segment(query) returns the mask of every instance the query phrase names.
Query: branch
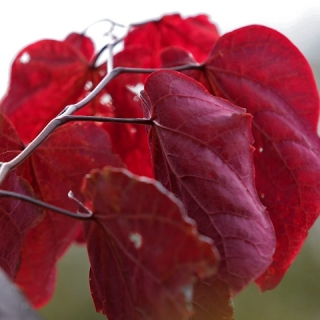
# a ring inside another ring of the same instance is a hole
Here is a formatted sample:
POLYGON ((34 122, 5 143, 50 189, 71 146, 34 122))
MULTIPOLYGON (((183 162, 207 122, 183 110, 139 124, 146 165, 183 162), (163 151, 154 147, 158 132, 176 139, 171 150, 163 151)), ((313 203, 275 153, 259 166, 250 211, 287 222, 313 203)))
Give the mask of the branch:
POLYGON ((92 218, 93 214, 91 210, 83 205, 81 202, 76 199, 69 193, 69 198, 70 198, 78 203, 82 208, 88 212, 87 214, 83 213, 75 213, 61 208, 31 197, 21 194, 9 191, 4 190, 0 190, 0 197, 6 197, 18 199, 27 202, 31 203, 44 208, 47 209, 57 212, 61 214, 81 220, 88 220, 92 218))
MULTIPOLYGON (((100 83, 82 100, 75 104, 67 106, 60 114, 48 123, 48 124, 28 146, 18 155, 10 161, 1 163, 0 174, 0 185, 11 170, 15 168, 25 160, 56 128, 67 122, 76 120, 74 117, 70 118, 71 115, 82 108, 93 100, 104 88, 108 83, 119 75, 125 73, 151 73, 160 70, 159 68, 153 68, 149 69, 137 68, 117 67, 104 77, 100 83)), ((147 124, 152 124, 152 119, 126 119, 122 120, 115 118, 105 118, 109 120, 102 120, 105 122, 119 122, 147 124)), ((171 68, 167 68, 167 70, 174 70, 178 71, 201 68, 202 64, 189 64, 171 68)), ((96 119, 78 118, 78 120, 87 121, 100 121, 104 118, 98 117, 96 119)))
MULTIPOLYGON (((123 37, 116 40, 111 44, 109 44, 109 43, 102 47, 99 51, 95 56, 92 61, 90 67, 92 68, 96 67, 96 64, 98 60, 105 50, 109 48, 109 46, 113 46, 111 47, 113 48, 124 40, 124 37, 123 37)), ((113 68, 109 69, 106 69, 110 71, 113 69, 113 68)), ((113 61, 113 57, 112 55, 112 59, 113 61)), ((110 57, 109 58, 110 60, 110 57)))
POLYGON ((111 37, 112 43, 108 43, 100 49, 98 53, 94 56, 93 60, 91 63, 91 67, 94 68, 96 64, 102 53, 106 50, 108 50, 107 70, 110 72, 113 68, 113 57, 114 59, 113 51, 114 47, 124 40, 125 37, 117 37, 113 32, 115 28, 116 27, 125 28, 129 28, 129 25, 128 27, 124 25, 117 23, 112 20, 108 19, 103 19, 89 26, 86 30, 86 31, 95 24, 103 22, 107 22, 111 24, 109 30, 103 35, 111 37))
POLYGON ((104 34, 107 35, 111 34, 116 26, 118 27, 125 28, 126 26, 122 24, 120 24, 110 19, 106 18, 107 19, 102 19, 95 22, 88 26, 83 32, 83 34, 87 33, 90 28, 98 24, 103 22, 107 22, 111 24, 109 30, 104 34))
POLYGON ((65 109, 57 118, 60 116, 61 117, 64 115, 70 115, 74 113, 82 108, 87 104, 93 100, 103 89, 108 83, 119 75, 125 73, 143 73, 148 74, 156 71, 163 70, 171 70, 180 71, 192 69, 198 69, 202 67, 202 64, 194 63, 196 64, 191 64, 168 68, 163 69, 159 68, 149 68, 151 69, 138 68, 118 67, 114 69, 104 77, 98 85, 82 100, 76 104, 68 106, 65 109))
POLYGON ((63 119, 63 123, 65 123, 73 121, 83 121, 102 122, 123 123, 137 124, 144 125, 150 125, 154 124, 152 119, 138 118, 113 118, 94 116, 76 116, 70 115, 72 116, 64 116, 63 119))

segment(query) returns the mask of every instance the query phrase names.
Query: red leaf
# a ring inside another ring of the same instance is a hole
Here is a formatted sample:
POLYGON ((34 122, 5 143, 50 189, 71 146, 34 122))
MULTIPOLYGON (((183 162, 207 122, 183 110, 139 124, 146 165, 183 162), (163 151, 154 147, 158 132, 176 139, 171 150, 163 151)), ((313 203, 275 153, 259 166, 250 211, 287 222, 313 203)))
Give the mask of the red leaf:
MULTIPOLYGON (((142 86, 147 76, 143 74, 134 73, 120 75, 116 78, 94 99, 83 109, 78 112, 80 114, 124 118, 140 118, 143 116, 139 99, 136 93, 132 92, 138 85, 142 86)), ((148 144, 144 126, 131 124, 102 123, 101 127, 105 129, 110 136, 114 152, 119 155, 130 171, 137 174, 151 177, 153 174, 149 154, 148 144)), ((151 68, 150 49, 140 46, 133 46, 127 48, 115 55, 114 62, 115 67, 130 67, 151 68)), ((99 67, 89 71, 87 81, 88 85, 80 98, 84 98, 102 79, 106 72, 105 63, 99 67)))
MULTIPOLYGON (((118 154, 131 172, 140 175, 152 177, 153 175, 147 138, 145 127, 140 125, 130 124, 124 124, 108 123, 103 125, 103 129, 104 127, 110 135, 114 152, 118 154)), ((138 94, 131 91, 137 86, 142 86, 147 75, 134 73, 120 75, 107 86, 107 90, 112 99, 113 116, 121 118, 142 118, 143 114, 138 94)), ((147 68, 151 68, 150 50, 140 46, 133 46, 127 48, 115 56, 114 61, 114 66, 147 68)))
MULTIPOLYGON (((51 40, 40 41, 24 49, 18 56, 12 66, 11 84, 8 92, 1 105, 2 110, 10 117, 25 142, 30 142, 41 129, 68 104, 74 103, 83 98, 101 81, 106 72, 105 64, 94 69, 87 60, 92 58, 93 46, 91 40, 84 36, 73 33, 63 42, 51 40)), ((133 74, 128 76, 121 76, 108 87, 110 93, 105 89, 83 110, 77 113, 88 115, 94 115, 112 117, 142 117, 142 111, 137 96, 127 88, 128 84, 133 87, 144 82, 146 75, 133 74)), ((105 124, 101 126, 106 129, 110 135, 115 152, 119 154, 130 170, 138 174, 152 176, 152 172, 147 142, 144 127, 130 124, 123 125, 105 124)), ((128 48, 116 55, 114 61, 115 66, 146 67, 151 67, 150 50, 140 46, 134 46, 134 48, 128 48)))
MULTIPOLYGON (((26 202, 21 201, 10 198, 0 198, 0 266, 12 280, 15 278, 20 265, 20 261, 21 249, 25 238, 30 229, 38 222, 41 217, 41 210, 35 206, 26 202)), ((33 193, 29 184, 21 178, 17 177, 13 170, 7 177, 1 186, 1 189, 33 197, 33 193)))
POLYGON ((218 277, 229 285, 231 294, 236 294, 250 282, 260 276, 269 265, 274 251, 275 242, 273 228, 266 213, 257 196, 254 184, 254 172, 252 154, 252 138, 250 129, 251 117, 241 109, 224 100, 211 96, 199 83, 181 74, 171 71, 161 71, 152 74, 145 83, 144 103, 155 123, 150 130, 150 141, 155 169, 155 176, 168 189, 178 196, 185 206, 189 216, 196 220, 199 232, 213 239, 222 257, 218 277))
POLYGON ((23 148, 23 144, 20 139, 17 133, 9 119, 4 115, 0 112, 0 150, 1 160, 4 161, 8 161, 7 159, 3 159, 9 151, 21 151, 23 148))
POLYGON ((249 26, 234 31, 225 35, 219 39, 205 64, 207 76, 214 89, 221 94, 243 104, 244 100, 250 103, 251 113, 255 114, 268 108, 278 112, 288 111, 296 113, 298 118, 315 132, 317 128, 319 109, 319 100, 316 86, 310 65, 294 45, 286 38, 276 31, 262 26, 249 26), (253 103, 258 99, 265 103, 262 105, 253 103), (244 96, 238 94, 245 90, 244 96), (272 91, 276 92, 276 96, 272 95, 272 91), (241 79, 241 85, 238 84, 241 79))
MULTIPOLYGON (((192 57, 191 53, 183 49, 175 47, 168 47, 162 51, 160 55, 162 68, 168 68, 185 65, 191 64, 195 64, 198 62, 192 57)), ((200 82, 209 92, 211 88, 207 80, 206 76, 202 68, 198 69, 191 69, 183 71, 183 75, 184 74, 190 77, 200 82)))
POLYGON ((207 15, 200 15, 184 19, 178 14, 164 15, 161 19, 138 25, 133 28, 125 38, 125 46, 132 45, 140 45, 149 46, 153 51, 155 67, 160 66, 158 54, 162 48, 170 46, 178 46, 191 52, 197 61, 201 61, 205 60, 219 36, 216 26, 209 21, 207 15))
MULTIPOLYGON (((195 60, 191 53, 184 49, 178 47, 170 46, 172 47, 167 47, 161 51, 160 56, 162 64, 162 68, 169 68, 182 65, 193 64, 197 62, 195 60)), ((193 70, 186 70, 189 71, 195 71, 193 70)))
POLYGON ((94 44, 93 43, 91 39, 82 34, 74 33, 70 33, 64 41, 69 43, 70 44, 81 53, 83 54, 85 60, 89 61, 88 62, 92 59, 95 52, 94 44))
MULTIPOLYGON (((41 216, 41 211, 33 205, 28 204, 24 202, 10 198, 0 198, 0 265, 13 280, 20 265, 20 260, 21 248, 25 237, 28 232, 38 220, 41 216)), ((0 161, 10 161, 22 148, 22 144, 16 132, 7 118, 0 113, 0 161)), ((27 182, 17 177, 14 170, 7 177, 1 186, 1 189, 15 192, 30 196, 34 196, 31 188, 27 182)))
POLYGON ((73 42, 71 46, 70 39, 67 41, 43 40, 30 45, 23 49, 18 55, 14 61, 12 66, 9 90, 1 103, 1 111, 8 115, 10 119, 14 124, 19 134, 24 142, 30 142, 43 128, 46 124, 69 104, 74 103, 83 90, 86 80, 86 76, 89 70, 85 55, 74 46, 73 42))
MULTIPOLYGON (((23 164, 19 172, 31 182, 39 198, 54 205, 76 212, 78 206, 70 200, 67 195, 71 189, 76 197, 81 199, 80 190, 81 182, 85 174, 94 168, 99 168, 107 165, 122 166, 121 161, 111 152, 109 139, 106 133, 94 124, 84 123, 72 123, 59 128, 51 134, 49 138, 31 155, 31 165, 23 164)), ((28 234, 23 249, 22 264, 16 280, 35 307, 40 307, 50 299, 54 289, 56 271, 55 267, 57 262, 78 234, 80 225, 78 221, 53 212, 47 211, 44 220, 28 234)))
POLYGON ((97 310, 105 313, 109 319, 174 319, 189 319, 194 279, 196 274, 201 278, 211 275, 215 272, 217 265, 217 257, 209 239, 199 236, 192 221, 185 216, 180 202, 167 191, 156 181, 135 176, 125 170, 107 168, 102 171, 93 171, 90 177, 86 178, 83 189, 85 194, 92 204, 95 221, 84 224, 88 250, 91 264, 90 281, 93 296, 97 310))
POLYGON ((310 66, 295 46, 287 39, 276 31, 260 26, 249 26, 224 35, 216 44, 209 59, 205 63, 205 73, 214 93, 248 110, 253 116, 253 132, 256 151, 254 155, 257 189, 262 202, 267 208, 276 231, 277 246, 272 265, 257 282, 262 290, 274 288, 280 281, 300 249, 310 228, 320 212, 320 190, 319 186, 320 176, 320 143, 316 135, 319 107, 319 96, 310 66))

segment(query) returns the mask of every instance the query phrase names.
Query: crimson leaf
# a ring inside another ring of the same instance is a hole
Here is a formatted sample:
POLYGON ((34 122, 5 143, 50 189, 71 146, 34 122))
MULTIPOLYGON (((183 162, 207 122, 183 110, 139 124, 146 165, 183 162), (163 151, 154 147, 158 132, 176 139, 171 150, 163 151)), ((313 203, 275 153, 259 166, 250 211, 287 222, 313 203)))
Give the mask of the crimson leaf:
MULTIPOLYGON (((176 47, 168 47, 161 51, 160 57, 162 64, 162 68, 169 68, 177 66, 185 65, 196 64, 197 62, 192 56, 190 52, 189 52, 184 49, 176 47)), ((200 82, 209 92, 211 89, 210 85, 207 80, 206 75, 203 71, 203 68, 194 68, 196 69, 191 69, 183 71, 183 75, 184 74, 200 82)))
MULTIPOLYGON (((11 279, 14 279, 19 268, 20 262, 21 249, 25 238, 30 229, 36 224, 41 217, 41 211, 34 206, 21 201, 10 198, 0 198, 0 267, 4 269, 11 279)), ((22 144, 17 134, 9 120, 5 116, 0 113, 0 161, 6 161, 11 160, 22 148, 22 144)), ((1 186, 1 189, 22 194, 33 197, 33 192, 29 184, 24 180, 16 176, 16 171, 11 171, 1 186)))
POLYGON ((316 133, 319 111, 319 96, 311 69, 307 61, 293 44, 282 35, 271 29, 260 26, 250 26, 236 30, 221 37, 216 44, 210 56, 204 65, 204 71, 212 92, 248 110, 253 116, 253 134, 255 141, 254 161, 256 169, 256 186, 262 202, 267 208, 275 229, 277 240, 277 247, 272 264, 266 272, 257 282, 262 290, 271 289, 278 284, 298 253, 312 225, 318 216, 320 209, 320 144, 316 133))
MULTIPOLYGON (((79 44, 75 45, 76 39, 76 34, 72 34, 66 41, 47 40, 42 40, 28 46, 19 52, 12 65, 10 84, 7 94, 1 102, 1 111, 7 115, 14 124, 21 138, 25 142, 30 142, 43 128, 47 123, 61 111, 67 105, 75 102, 84 89, 84 86, 87 80, 87 74, 89 71, 87 57, 90 51, 87 43, 85 52, 82 47, 78 48, 79 44)), ((77 36, 83 40, 82 34, 77 36)))
POLYGON ((82 34, 79 34, 74 32, 74 33, 69 34, 64 41, 69 43, 70 44, 76 49, 78 50, 79 54, 82 54, 87 61, 90 61, 93 57, 95 50, 94 45, 91 39, 82 34))
MULTIPOLYGON (((53 132, 50 136, 32 155, 29 163, 25 162, 19 168, 19 173, 31 182, 38 197, 44 201, 63 208, 76 212, 78 208, 68 197, 68 193, 71 189, 76 197, 80 198, 80 187, 84 175, 94 168, 99 168, 106 165, 123 166, 119 158, 112 153, 108 137, 104 130, 91 123, 72 123, 59 128, 53 132)), ((51 297, 53 292, 55 283, 56 263, 78 234, 80 224, 77 220, 60 215, 55 212, 46 211, 44 220, 30 231, 23 246, 22 263, 16 280, 35 307, 39 307, 46 303, 51 297)))
POLYGON ((181 47, 191 52, 197 60, 202 61, 206 59, 212 47, 219 36, 216 26, 209 21, 207 15, 200 15, 184 19, 178 14, 174 14, 170 15, 166 15, 157 21, 152 21, 147 23, 134 26, 134 27, 125 38, 125 46, 132 45, 140 45, 149 46, 152 50, 154 58, 155 67, 159 67, 159 53, 161 49, 172 45, 181 47))
POLYGON ((135 176, 123 169, 106 168, 102 171, 95 170, 84 181, 83 192, 91 203, 94 214, 94 222, 85 222, 84 226, 91 266, 90 283, 93 296, 97 311, 105 313, 110 320, 117 319, 151 319, 155 320, 172 319, 188 319, 191 313, 191 303, 193 287, 196 275, 201 278, 212 275, 216 271, 217 265, 217 256, 210 240, 198 235, 194 223, 184 215, 182 206, 179 201, 156 181, 135 176))

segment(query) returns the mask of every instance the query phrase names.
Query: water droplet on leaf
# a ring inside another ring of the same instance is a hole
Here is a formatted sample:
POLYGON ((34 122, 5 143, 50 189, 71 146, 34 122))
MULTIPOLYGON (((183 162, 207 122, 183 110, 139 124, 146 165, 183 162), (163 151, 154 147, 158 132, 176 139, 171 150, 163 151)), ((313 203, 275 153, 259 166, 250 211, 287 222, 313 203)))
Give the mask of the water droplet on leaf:
POLYGON ((21 55, 20 60, 20 62, 24 64, 25 64, 29 62, 31 58, 29 54, 26 52, 25 52, 21 55))
POLYGON ((92 81, 87 81, 84 87, 84 89, 88 91, 92 89, 93 85, 92 81))
POLYGON ((135 232, 136 233, 131 233, 129 236, 130 241, 133 243, 135 248, 137 249, 141 248, 142 244, 142 237, 139 233, 135 232))
POLYGON ((100 99, 100 103, 103 105, 108 105, 112 103, 112 98, 110 94, 106 94, 106 93, 102 95, 100 99))

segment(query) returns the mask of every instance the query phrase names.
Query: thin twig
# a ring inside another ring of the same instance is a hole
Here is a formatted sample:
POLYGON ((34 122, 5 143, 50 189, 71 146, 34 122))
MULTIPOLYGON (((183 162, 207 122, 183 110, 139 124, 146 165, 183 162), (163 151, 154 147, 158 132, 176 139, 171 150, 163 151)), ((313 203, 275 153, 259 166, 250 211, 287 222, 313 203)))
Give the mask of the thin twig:
POLYGON ((83 121, 102 122, 123 123, 137 124, 144 125, 150 125, 154 124, 152 119, 138 118, 111 118, 107 117, 91 116, 76 116, 72 115, 70 116, 64 116, 63 118, 63 122, 65 123, 73 121, 83 121))
POLYGON ((9 191, 4 190, 0 190, 0 197, 8 197, 18 199, 26 202, 31 203, 49 210, 51 210, 64 215, 81 220, 88 220, 92 218, 93 214, 90 209, 84 206, 82 207, 89 213, 75 213, 50 204, 25 195, 9 191))
POLYGON ((97 67, 96 66, 98 60, 105 50, 109 48, 109 46, 112 46, 113 48, 124 40, 125 37, 122 37, 116 40, 111 44, 109 43, 102 47, 99 51, 94 57, 90 65, 91 68, 97 67))
MULTIPOLYGON (((121 67, 117 67, 107 74, 95 88, 82 100, 76 104, 67 106, 64 110, 57 118, 61 119, 63 116, 70 115, 74 113, 82 108, 87 104, 93 100, 104 88, 108 83, 119 75, 125 73, 143 73, 147 74, 164 69, 154 68, 137 68, 121 67)), ((170 70, 181 71, 191 69, 199 69, 203 65, 195 63, 196 64, 191 64, 174 67, 170 68, 166 68, 165 70, 170 70)))
POLYGON ((86 211, 87 211, 88 214, 92 215, 92 213, 90 209, 85 206, 82 202, 75 197, 73 192, 70 190, 68 193, 68 197, 72 200, 80 207, 86 211))
POLYGON ((113 50, 115 45, 114 44, 110 44, 108 48, 108 54, 107 67, 107 71, 110 72, 112 71, 114 67, 113 64, 113 50))
POLYGON ((109 30, 106 34, 107 35, 113 31, 114 29, 114 27, 126 28, 126 26, 122 24, 120 24, 110 19, 106 18, 107 19, 102 19, 95 22, 88 26, 83 32, 83 34, 87 33, 89 28, 90 29, 93 26, 98 24, 102 22, 107 22, 111 24, 111 26, 109 30))
MULTIPOLYGON (((34 150, 57 128, 63 124, 69 121, 74 121, 66 117, 70 116, 74 113, 82 108, 87 104, 93 100, 104 88, 109 82, 119 75, 125 73, 144 73, 148 74, 162 69, 151 69, 135 68, 117 67, 104 77, 100 83, 82 100, 75 104, 67 106, 60 114, 48 123, 48 124, 28 146, 18 155, 10 161, 1 163, 0 174, 0 185, 11 170, 15 168, 31 155, 34 150)), ((197 69, 203 66, 200 64, 190 64, 171 68, 167 68, 166 70, 174 70, 179 71, 191 69, 197 69)), ((146 124, 152 124, 147 121, 149 119, 140 119, 138 122, 142 120, 146 121, 146 124)), ((114 118, 114 122, 120 122, 118 118, 114 118)), ((109 118, 109 123, 112 118, 109 118)), ((126 122, 129 122, 127 118, 126 122)))

